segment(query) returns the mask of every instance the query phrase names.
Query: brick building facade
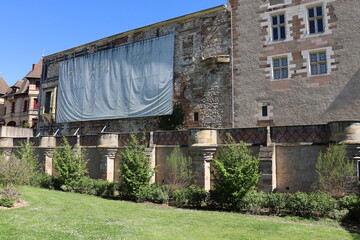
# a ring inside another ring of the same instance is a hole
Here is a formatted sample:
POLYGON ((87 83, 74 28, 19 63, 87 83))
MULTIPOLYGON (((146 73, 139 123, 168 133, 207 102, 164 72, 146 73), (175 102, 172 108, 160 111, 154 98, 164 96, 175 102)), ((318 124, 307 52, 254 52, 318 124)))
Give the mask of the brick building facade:
POLYGON ((234 127, 267 126, 281 126, 322 124, 335 121, 360 120, 360 97, 358 93, 360 89, 360 44, 358 40, 360 36, 360 1, 352 0, 347 1, 335 0, 260 0, 255 1, 243 0, 231 0, 227 2, 232 10, 233 62, 234 100, 234 127))

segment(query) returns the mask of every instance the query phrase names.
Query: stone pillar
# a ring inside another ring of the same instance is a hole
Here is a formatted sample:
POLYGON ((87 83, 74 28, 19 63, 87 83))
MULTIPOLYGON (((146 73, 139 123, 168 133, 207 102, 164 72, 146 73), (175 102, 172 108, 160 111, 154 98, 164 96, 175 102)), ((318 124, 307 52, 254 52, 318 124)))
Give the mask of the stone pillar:
MULTIPOLYGON (((155 148, 156 150, 153 140, 153 132, 150 132, 149 146, 145 149, 146 153, 147 158, 148 157, 151 164, 151 168, 154 169, 156 166, 156 157, 155 148)), ((156 179, 156 172, 152 177, 150 181, 150 183, 155 183, 156 179)))
POLYGON ((115 179, 115 160, 116 154, 118 150, 118 134, 112 133, 100 133, 99 136, 99 142, 98 149, 101 157, 100 162, 100 175, 102 179, 109 181, 114 181, 115 179))
POLYGON ((346 144, 347 151, 348 155, 348 157, 354 161, 354 164, 357 171, 357 175, 360 180, 360 123, 351 123, 345 130, 345 140, 340 143, 345 144, 346 144))
POLYGON ((214 154, 217 150, 217 131, 209 129, 190 129, 190 152, 192 156, 193 162, 193 166, 196 184, 205 189, 210 191, 211 185, 211 163, 214 154))
POLYGON ((52 136, 47 136, 49 137, 42 137, 40 143, 40 148, 43 148, 44 150, 44 160, 42 163, 43 168, 45 173, 49 175, 53 175, 53 153, 56 146, 56 138, 52 136))
POLYGON ((6 160, 9 160, 12 153, 13 145, 13 139, 11 138, 0 138, 0 146, 2 150, 6 160))

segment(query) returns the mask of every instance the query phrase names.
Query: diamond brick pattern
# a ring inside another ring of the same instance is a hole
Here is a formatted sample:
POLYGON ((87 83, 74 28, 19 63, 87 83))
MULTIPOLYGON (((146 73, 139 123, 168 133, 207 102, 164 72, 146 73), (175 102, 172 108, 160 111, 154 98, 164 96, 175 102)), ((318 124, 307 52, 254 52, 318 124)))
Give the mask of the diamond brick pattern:
POLYGON ((306 142, 319 143, 328 143, 328 127, 325 125, 318 125, 316 126, 301 126, 279 127, 275 127, 271 128, 271 138, 273 142, 280 143, 306 142))
POLYGON ((82 135, 80 138, 80 145, 83 146, 97 146, 98 144, 98 135, 82 135))
MULTIPOLYGON (((65 136, 65 137, 69 143, 70 146, 74 146, 77 142, 77 136, 65 136)), ((56 146, 60 146, 60 145, 64 144, 63 137, 56 137, 56 146)))
POLYGON ((13 146, 21 146, 21 142, 25 143, 26 141, 27 143, 27 138, 13 138, 13 146))
POLYGON ((29 142, 34 146, 40 146, 40 140, 42 140, 38 137, 34 137, 30 138, 29 142))
MULTIPOLYGON (((144 145, 149 146, 150 138, 150 133, 145 133, 145 139, 143 142, 142 140, 144 133, 134 133, 135 134, 137 139, 139 143, 140 144, 144 145)), ((119 134, 119 146, 126 146, 127 142, 129 142, 131 139, 131 135, 132 133, 121 133, 123 134, 119 134)))
POLYGON ((166 132, 155 132, 154 135, 154 144, 159 145, 188 145, 189 143, 189 132, 187 131, 168 131, 166 132))
POLYGON ((229 140, 228 135, 229 133, 233 139, 238 143, 242 141, 242 142, 254 144, 265 144, 266 142, 266 128, 244 128, 242 129, 225 129, 219 130, 218 135, 218 142, 219 144, 223 144, 227 142, 229 140))

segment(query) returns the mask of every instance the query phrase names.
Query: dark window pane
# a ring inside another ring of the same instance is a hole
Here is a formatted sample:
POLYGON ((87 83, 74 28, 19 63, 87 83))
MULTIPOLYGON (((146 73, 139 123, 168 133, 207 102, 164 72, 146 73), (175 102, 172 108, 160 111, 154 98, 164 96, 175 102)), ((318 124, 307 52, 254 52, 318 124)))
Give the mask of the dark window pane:
POLYGON ((311 35, 313 33, 315 33, 315 22, 313 21, 309 21, 309 26, 311 35))
POLYGON ((274 70, 274 79, 280 79, 280 70, 274 70))
POLYGON ((320 52, 319 55, 319 60, 322 61, 326 61, 326 52, 320 52))
POLYGON ((268 110, 267 106, 262 106, 262 115, 263 117, 268 116, 268 110))
POLYGON ((284 15, 279 15, 279 22, 280 24, 284 24, 285 23, 285 19, 284 15))
POLYGON ((285 26, 281 26, 283 27, 280 27, 280 39, 285 39, 286 37, 285 30, 285 26))
POLYGON ((274 68, 280 67, 280 59, 273 59, 273 67, 276 67, 274 68))
POLYGON ((317 14, 317 16, 322 16, 323 15, 322 11, 322 7, 320 6, 316 8, 317 14))
POLYGON ((311 74, 314 75, 318 75, 318 69, 317 65, 311 65, 311 74))
POLYGON ((318 19, 317 22, 318 28, 318 32, 324 32, 323 19, 318 19))
POLYGON ((315 17, 314 16, 314 8, 309 8, 308 10, 309 14, 309 18, 315 17))
POLYGON ((317 55, 315 52, 314 54, 310 54, 310 62, 317 62, 317 55))
POLYGON ((327 72, 327 67, 326 63, 321 63, 320 66, 320 74, 326 74, 327 72))
POLYGON ((279 39, 278 32, 278 28, 273 28, 273 40, 278 40, 279 39))
POLYGON ((277 17, 278 16, 273 16, 272 18, 272 22, 274 22, 271 24, 276 25, 278 24, 277 17))
POLYGON ((288 65, 288 63, 287 58, 281 58, 281 66, 283 67, 288 65))
POLYGON ((288 78, 288 69, 282 69, 282 78, 288 78))

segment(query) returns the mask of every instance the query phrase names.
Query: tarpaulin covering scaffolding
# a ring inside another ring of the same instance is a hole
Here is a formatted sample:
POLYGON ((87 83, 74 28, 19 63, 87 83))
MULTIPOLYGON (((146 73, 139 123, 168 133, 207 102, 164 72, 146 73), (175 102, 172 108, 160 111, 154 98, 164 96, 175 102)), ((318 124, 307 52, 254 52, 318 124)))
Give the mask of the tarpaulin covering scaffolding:
POLYGON ((131 118, 165 115, 171 114, 173 109, 172 101, 173 85, 174 34, 150 39, 120 46, 115 48, 83 56, 60 62, 59 67, 59 83, 57 101, 56 123, 61 123, 108 119, 131 118))

